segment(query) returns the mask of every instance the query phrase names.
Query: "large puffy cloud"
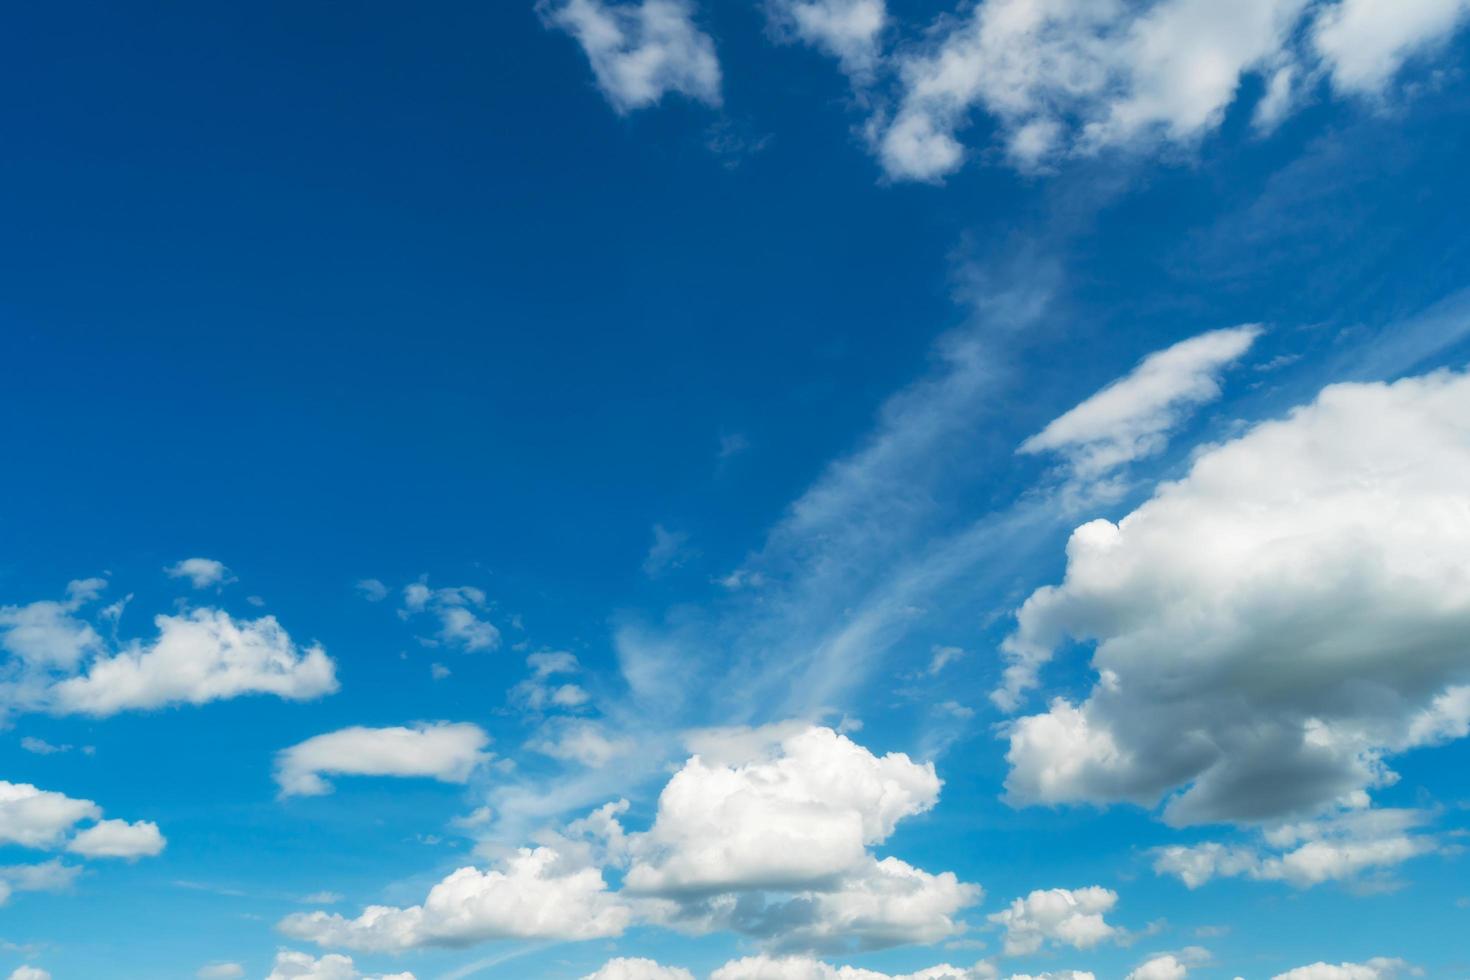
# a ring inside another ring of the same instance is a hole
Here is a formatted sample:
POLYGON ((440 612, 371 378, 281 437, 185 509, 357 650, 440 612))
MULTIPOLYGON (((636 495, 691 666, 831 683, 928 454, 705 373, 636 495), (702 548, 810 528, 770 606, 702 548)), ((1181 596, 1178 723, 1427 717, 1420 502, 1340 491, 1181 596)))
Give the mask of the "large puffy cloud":
POLYGON ((781 736, 747 761, 728 764, 694 755, 662 790, 653 828, 639 839, 626 881, 630 891, 664 893, 823 886, 867 860, 867 846, 886 841, 902 818, 928 810, 936 802, 941 784, 931 764, 918 764, 898 752, 879 757, 829 728, 809 727, 781 736))
POLYGON ((1097 886, 1072 890, 1058 888, 1033 891, 1023 898, 1014 899, 1008 908, 989 916, 990 921, 1004 929, 1004 953, 1010 956, 1026 955, 1037 952, 1047 943, 1063 944, 1080 949, 1087 949, 1121 935, 1116 927, 1106 922, 1104 917, 1116 904, 1118 897, 1114 891, 1097 886))
POLYGON ((408 972, 368 975, 357 970, 351 958, 338 954, 330 954, 317 959, 303 952, 283 951, 278 952, 271 972, 265 980, 415 980, 414 975, 408 972))
POLYGON ((1275 976, 1271 980, 1389 980, 1413 969, 1403 959, 1376 957, 1363 963, 1346 962, 1338 964, 1320 962, 1295 968, 1275 976))
POLYGON ((602 0, 541 0, 538 9, 547 24, 569 33, 578 41, 590 63, 598 86, 615 110, 622 114, 655 104, 672 91, 713 106, 719 106, 721 74, 712 39, 695 25, 693 5, 687 0, 641 0, 609 3, 602 0))
POLYGON ((1293 108, 1312 79, 1329 72, 1336 89, 1358 95, 1380 93, 1411 57, 1446 39, 1463 22, 1467 0, 1349 0, 1315 4, 1308 0, 1165 0, 1147 5, 1111 0, 987 0, 940 31, 931 46, 899 57, 901 92, 896 110, 873 121, 872 134, 884 169, 895 179, 935 180, 958 169, 967 153, 959 137, 974 109, 982 106, 997 120, 1005 153, 1022 170, 1044 167, 1061 157, 1115 148, 1141 149, 1194 143, 1217 128, 1250 75, 1264 80, 1264 92, 1254 109, 1258 125, 1271 126, 1293 108))
POLYGON ((320 795, 331 792, 331 786, 322 778, 322 774, 341 775, 424 777, 452 783, 465 783, 475 768, 492 758, 484 750, 490 738, 479 726, 469 723, 435 722, 405 727, 369 728, 356 726, 316 736, 282 751, 277 755, 275 776, 282 796, 301 795, 320 795))
POLYGON ((631 913, 624 901, 609 893, 601 872, 594 868, 570 866, 553 847, 520 850, 505 861, 503 868, 486 871, 473 867, 461 867, 433 887, 422 905, 403 908, 370 905, 355 920, 319 911, 288 916, 278 926, 284 933, 325 947, 336 946, 360 950, 393 951, 423 946, 461 946, 492 939, 587 939, 620 935, 630 922, 631 913))
POLYGON ((1189 408, 1218 398, 1221 393, 1218 376, 1226 367, 1244 355, 1261 331, 1259 327, 1247 325, 1204 333, 1147 356, 1135 369, 1049 423, 1043 430, 1025 441, 1019 449, 1024 453, 1052 452, 1063 455, 1078 478, 1091 479, 1123 464, 1159 451, 1165 445, 1167 433, 1177 425, 1189 408))
POLYGON ((240 622, 218 609, 199 609, 179 616, 160 615, 154 619, 160 635, 150 644, 133 643, 111 656, 98 656, 81 675, 58 681, 50 691, 51 711, 105 717, 128 709, 150 709, 178 703, 199 704, 251 694, 266 693, 292 700, 308 700, 336 691, 335 666, 319 645, 300 651, 273 616, 240 622))
POLYGON ((1166 485, 1120 522, 1092 521, 1072 534, 1064 582, 1036 591, 1022 607, 1010 645, 1040 664, 1068 637, 1094 641, 1098 684, 1081 704, 1058 697, 1047 712, 1019 719, 1009 727, 1007 795, 1014 804, 1130 801, 1150 807, 1166 796, 1169 822, 1267 821, 1366 801, 1368 789, 1393 781, 1385 755, 1465 735, 1470 723, 1470 573, 1462 558, 1470 549, 1470 511, 1463 503, 1470 477, 1470 377, 1443 372, 1390 384, 1343 384, 1325 388, 1313 403, 1199 455, 1185 478, 1166 485))
POLYGON ((694 980, 694 975, 684 968, 664 966, 651 959, 618 957, 610 960, 596 971, 583 977, 582 980, 694 980))

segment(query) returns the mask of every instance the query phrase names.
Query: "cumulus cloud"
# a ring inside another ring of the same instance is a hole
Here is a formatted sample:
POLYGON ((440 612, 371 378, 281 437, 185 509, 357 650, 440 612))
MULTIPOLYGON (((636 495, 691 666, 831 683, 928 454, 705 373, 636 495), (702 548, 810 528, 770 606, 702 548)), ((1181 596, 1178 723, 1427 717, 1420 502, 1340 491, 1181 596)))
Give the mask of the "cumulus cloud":
POLYGON ((586 720, 556 719, 543 726, 540 735, 528 744, 531 749, 551 757, 593 768, 601 767, 633 750, 635 743, 631 738, 615 734, 604 724, 586 720))
POLYGON ((1271 980, 1387 980, 1415 970, 1403 959, 1376 957, 1363 963, 1346 962, 1338 964, 1320 962, 1295 968, 1275 976, 1271 980))
POLYGON ((63 601, 40 601, 21 606, 0 606, 0 646, 24 667, 34 670, 74 670, 83 659, 103 649, 103 639, 91 625, 72 615, 96 596, 105 585, 102 579, 73 580, 67 587, 67 598, 63 601))
POLYGON ((492 758, 484 750, 491 739, 477 724, 438 722, 373 729, 357 726, 319 735, 277 753, 275 777, 282 796, 321 795, 331 792, 332 787, 321 775, 423 777, 451 783, 466 783, 474 769, 492 758))
POLYGON ((359 972, 350 958, 339 954, 330 954, 317 959, 305 953, 284 950, 277 953, 272 970, 265 980, 415 980, 414 975, 408 972, 369 975, 359 972))
POLYGON ((148 821, 130 822, 118 819, 101 820, 76 834, 67 846, 69 852, 87 857, 107 857, 132 859, 158 855, 166 847, 166 840, 155 823, 148 821))
POLYGON ((1367 791, 1392 781, 1386 755, 1466 735, 1470 727, 1470 575, 1462 558, 1470 547, 1470 516, 1462 495, 1470 480, 1470 377, 1443 372, 1388 384, 1342 384, 1324 389, 1313 403, 1199 454, 1186 477, 1166 485, 1120 522, 1092 521, 1072 534, 1064 582, 1037 590, 1022 607, 1007 649, 1039 666, 1068 637, 1095 642, 1096 685, 1081 703, 1058 697, 1046 711, 1009 725, 1007 796, 1013 804, 1129 801, 1149 807, 1168 797, 1164 818, 1175 824, 1272 820, 1367 802, 1367 791))
POLYGON ((546 23, 575 37, 588 59, 600 90, 616 111, 623 114, 653 105, 671 92, 714 106, 720 105, 721 72, 712 39, 694 23, 694 6, 687 0, 637 0, 633 2, 605 2, 601 0, 541 0, 537 8, 546 23))
POLYGON ((529 712, 542 712, 555 709, 574 710, 585 706, 590 700, 590 695, 580 686, 569 681, 560 681, 553 678, 579 673, 581 668, 575 656, 566 651, 540 651, 527 657, 527 664, 532 670, 532 675, 511 689, 510 700, 529 712))
POLYGON ((583 977, 582 980, 694 980, 694 975, 684 968, 663 966, 653 960, 644 958, 625 958, 619 957, 610 960, 596 971, 583 977))
POLYGON ((14 970, 10 975, 9 980, 52 980, 51 974, 47 971, 43 969, 26 965, 22 965, 14 970))
POLYGON ((867 860, 867 846, 885 841, 902 818, 929 810, 937 800, 940 784, 932 764, 918 764, 899 752, 878 757, 831 729, 812 727, 780 737, 751 760, 731 765, 692 756, 662 790, 653 828, 641 840, 625 880, 631 890, 655 893, 762 888, 799 888, 826 884, 867 860))
MULTIPOLYGON (((88 857, 112 857, 133 858, 158 855, 167 843, 155 823, 145 821, 103 820, 103 809, 91 800, 71 798, 62 793, 40 789, 33 785, 0 781, 0 843, 36 849, 56 849, 64 845, 69 852, 88 857), (78 824, 89 822, 90 826, 77 831, 78 824)), ((57 876, 75 875, 73 870, 54 864, 0 868, 0 881, 8 882, 11 890, 39 890, 50 886, 28 887, 27 882, 41 881, 36 874, 55 882, 57 876)))
POLYGON ((621 899, 610 893, 599 869, 573 866, 551 847, 522 848, 495 870, 483 871, 474 867, 461 867, 433 887, 422 905, 404 908, 370 905, 354 920, 320 911, 289 915, 278 926, 285 934, 326 947, 335 946, 358 950, 395 951, 424 946, 462 946, 492 939, 545 939, 574 940, 619 936, 631 921, 631 911, 621 899))
POLYGON ((1009 956, 1028 955, 1039 951, 1047 943, 1060 944, 1079 949, 1089 949, 1105 941, 1119 938, 1120 931, 1103 918, 1116 904, 1118 897, 1114 891, 1097 886, 1072 890, 1058 888, 1033 891, 1023 898, 1015 898, 1007 909, 990 915, 989 920, 1004 929, 1004 953, 1009 956))
POLYGON ((1121 465, 1158 452, 1189 409, 1220 397, 1219 373, 1244 354, 1261 332, 1259 326, 1248 325, 1204 333, 1147 356, 1133 371, 1067 411, 1021 445, 1019 452, 1033 454, 1047 452, 1062 455, 1077 478, 1093 479, 1121 465))
POLYGON ((812 46, 837 59, 847 74, 865 78, 874 71, 880 57, 880 38, 888 19, 885 0, 768 0, 766 9, 775 36, 780 40, 798 41, 812 46))
POLYGON ((164 569, 165 573, 172 578, 186 578, 193 589, 201 589, 224 584, 232 580, 228 567, 216 560, 196 557, 182 560, 164 569))
POLYGON ((1129 973, 1124 980, 1183 980, 1188 975, 1189 967, 1184 958, 1171 953, 1152 956, 1129 973))
POLYGON ((135 641, 114 654, 97 656, 82 674, 59 681, 50 690, 49 702, 53 713, 105 717, 128 709, 148 709, 183 703, 196 704, 263 692, 291 700, 308 700, 337 691, 334 663, 317 644, 300 650, 273 616, 238 621, 219 609, 200 609, 177 616, 159 615, 154 621, 160 635, 150 645, 135 641))
POLYGON ((931 43, 896 58, 901 84, 896 108, 872 121, 871 134, 885 171, 896 179, 937 180, 961 167, 967 152, 959 137, 974 110, 983 108, 998 122, 1003 152, 1021 170, 1044 169, 1062 158, 1114 149, 1149 152, 1161 146, 1190 147, 1217 128, 1249 77, 1263 79, 1265 93, 1254 109, 1258 124, 1272 125, 1302 101, 1302 87, 1326 71, 1337 90, 1357 95, 1381 94, 1409 59, 1443 42, 1464 21, 1466 0, 1418 0, 1403 4, 1369 0, 1312 3, 1308 0, 1245 0, 1225 5, 1208 0, 1163 0, 1149 5, 1067 0, 985 0, 965 16, 942 23, 931 43))

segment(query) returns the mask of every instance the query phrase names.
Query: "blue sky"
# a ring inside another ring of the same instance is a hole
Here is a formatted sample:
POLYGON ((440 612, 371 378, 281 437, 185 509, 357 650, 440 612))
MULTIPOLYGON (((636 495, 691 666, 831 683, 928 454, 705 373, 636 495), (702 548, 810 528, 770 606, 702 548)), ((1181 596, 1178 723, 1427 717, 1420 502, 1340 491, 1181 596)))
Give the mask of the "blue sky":
POLYGON ((8 447, 0 495, 0 976, 29 980, 550 978, 554 980, 908 980, 1461 977, 1470 687, 1470 445, 1468 5, 1462 0, 887 1, 515 0, 489 4, 28 5, 4 31, 0 401, 8 447))

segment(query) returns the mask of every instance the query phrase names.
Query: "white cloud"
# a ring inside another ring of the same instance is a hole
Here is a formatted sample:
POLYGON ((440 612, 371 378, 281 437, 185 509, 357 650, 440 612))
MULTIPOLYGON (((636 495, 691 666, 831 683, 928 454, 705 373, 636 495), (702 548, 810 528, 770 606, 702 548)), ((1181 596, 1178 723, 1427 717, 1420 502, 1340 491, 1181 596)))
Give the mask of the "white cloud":
POLYGON ((1366 871, 1382 871, 1419 856, 1443 851, 1443 846, 1435 837, 1412 832, 1429 819, 1427 814, 1411 810, 1382 809, 1351 811, 1330 819, 1267 827, 1262 834, 1266 848, 1208 842, 1189 846, 1175 845, 1155 850, 1154 871, 1178 877, 1189 889, 1197 888, 1216 877, 1242 877, 1263 881, 1282 881, 1301 889, 1331 881, 1351 881, 1366 871))
POLYGON ((875 70, 880 54, 880 38, 887 21, 886 0, 767 0, 767 13, 776 36, 783 40, 796 40, 812 46, 838 59, 844 71, 852 75, 865 77, 875 70))
POLYGON ((618 957, 610 960, 596 971, 583 977, 582 980, 694 980, 694 975, 684 968, 663 966, 651 959, 618 957))
POLYGON ((1091 948, 1105 941, 1118 938, 1120 930, 1105 921, 1104 917, 1116 904, 1118 896, 1111 890, 1097 886, 1072 890, 1059 888, 1032 891, 1027 897, 1014 899, 1009 907, 987 918, 1005 930, 1004 951, 1009 957, 1036 953, 1048 942, 1067 945, 1079 949, 1091 948))
POLYGON ((250 694, 267 693, 291 700, 307 700, 337 691, 334 665, 319 645, 299 650, 273 616, 238 622, 222 610, 200 609, 179 616, 157 615, 158 638, 147 646, 135 641, 113 655, 96 657, 82 675, 60 681, 51 688, 50 701, 54 713, 108 716, 124 710, 156 708, 179 703, 198 704, 250 694))
POLYGON ((0 844, 11 844, 31 848, 50 848, 58 845, 78 822, 100 819, 103 810, 92 801, 71 798, 62 793, 37 789, 34 785, 0 781, 0 844))
POLYGON ((541 651, 527 656, 527 665, 532 668, 532 676, 512 687, 509 698, 523 709, 533 712, 541 712, 554 709, 573 710, 583 707, 590 701, 590 695, 576 683, 551 681, 553 677, 581 672, 581 668, 575 656, 565 651, 541 651))
POLYGON ((539 737, 528 744, 530 748, 553 758, 576 762, 587 767, 601 767, 634 749, 633 739, 615 734, 605 725, 594 721, 557 719, 544 726, 539 737))
POLYGON ((1225 5, 1211 0, 1165 0, 1147 5, 1107 0, 985 0, 966 16, 942 22, 932 44, 900 55, 894 63, 902 81, 896 110, 875 117, 869 129, 885 171, 895 179, 937 180, 959 168, 967 153, 958 135, 981 107, 999 122, 1000 140, 1009 161, 1022 170, 1043 170, 1062 158, 1113 149, 1150 152, 1164 146, 1191 147, 1218 128, 1249 75, 1266 79, 1265 93, 1253 112, 1262 129, 1282 119, 1300 99, 1299 89, 1326 70, 1337 90, 1358 94, 1382 93, 1408 59, 1445 41, 1464 20, 1467 0, 1345 0, 1315 4, 1307 0, 1243 0, 1225 5))
POLYGON ((695 25, 693 5, 687 0, 643 0, 607 3, 602 0, 543 0, 537 7, 547 24, 572 34, 587 56, 600 89, 617 112, 624 113, 656 104, 671 91, 716 107, 720 104, 721 73, 712 39, 695 25))
POLYGON ((22 965, 14 970, 10 975, 9 980, 52 980, 50 973, 43 969, 26 965, 22 965))
POLYGON ((779 957, 759 955, 728 962, 710 974, 710 980, 994 980, 996 973, 991 965, 983 962, 967 968, 945 964, 906 974, 889 974, 848 966, 834 966, 816 959, 801 956, 779 957))
POLYGON ((1179 425, 1190 408, 1220 398, 1219 373, 1244 354, 1261 332, 1258 326, 1248 325, 1204 333, 1147 356, 1134 370, 1072 408, 1020 445, 1020 453, 1054 452, 1064 456, 1077 478, 1093 479, 1123 464, 1161 451, 1170 431, 1179 425))
POLYGON ((485 750, 490 738, 479 726, 469 723, 434 722, 405 727, 370 728, 355 726, 316 736, 277 753, 275 777, 282 796, 327 794, 332 788, 321 775, 424 777, 452 783, 466 783, 474 769, 492 758, 485 750))
POLYGON ((471 652, 500 647, 501 631, 493 624, 479 617, 474 610, 486 607, 487 599, 483 591, 471 586, 448 587, 432 589, 422 582, 407 585, 403 591, 405 609, 399 614, 406 618, 413 614, 428 612, 438 618, 440 626, 433 640, 421 640, 428 645, 447 644, 471 652))
POLYGON ((1331 964, 1320 962, 1295 968, 1275 976, 1271 980, 1389 980, 1404 973, 1417 972, 1405 961, 1395 958, 1376 957, 1364 963, 1350 963, 1331 964))
POLYGON ((609 891, 599 870, 590 867, 568 867, 558 852, 550 847, 522 849, 507 859, 501 869, 482 871, 473 867, 461 867, 433 887, 422 905, 405 908, 369 906, 355 920, 319 911, 289 915, 278 926, 285 934, 322 945, 362 950, 392 951, 424 946, 461 946, 492 939, 588 939, 620 935, 631 921, 631 910, 609 891))
POLYGON ((1470 578, 1462 558, 1470 549, 1470 515, 1462 488, 1470 484, 1470 377, 1441 373, 1390 384, 1335 384, 1313 403, 1199 455, 1185 478, 1167 485, 1120 522, 1092 521, 1073 532, 1063 584, 1039 589, 1023 604, 1011 644, 1039 664, 1068 636, 1096 642, 1097 685, 1081 704, 1056 698, 1048 712, 1020 719, 1009 728, 1007 797, 1016 804, 1131 801, 1148 807, 1171 793, 1164 817, 1174 824, 1279 819, 1344 803, 1365 804, 1367 791, 1392 780, 1385 755, 1463 735, 1470 726, 1470 698, 1463 688, 1470 671, 1470 578))
POLYGON ((66 848, 69 852, 92 858, 104 857, 125 858, 131 859, 155 856, 162 852, 167 844, 156 823, 148 821, 130 822, 118 819, 101 820, 76 834, 66 848))
POLYGON ((172 578, 187 578, 194 589, 202 589, 232 581, 229 570, 225 565, 217 560, 196 557, 182 560, 164 569, 165 573, 172 578))
POLYGON ((653 829, 640 838, 626 880, 629 889, 646 892, 708 891, 747 888, 799 888, 820 885, 866 861, 868 846, 886 840, 901 818, 926 811, 937 801, 940 783, 931 764, 919 764, 896 752, 879 758, 831 729, 811 727, 791 735, 778 731, 779 738, 750 760, 730 765, 693 756, 662 790, 653 829))
POLYGON ((43 863, 24 865, 13 865, 0 867, 0 906, 8 901, 11 895, 17 892, 56 892, 68 890, 82 871, 81 867, 64 865, 58 858, 43 863))
POLYGON ((48 755, 67 752, 73 747, 69 745, 54 745, 42 739, 26 736, 21 739, 21 747, 28 752, 40 755, 48 755))
POLYGON ((1189 971, 1188 966, 1173 954, 1160 954, 1150 958, 1129 973, 1124 980, 1184 980, 1189 971))
POLYGON ((265 980, 415 980, 414 975, 406 972, 390 974, 364 974, 358 971, 350 958, 339 954, 330 954, 317 959, 305 953, 284 950, 277 953, 272 971, 265 980))
POLYGON ((242 965, 232 962, 222 962, 204 965, 195 974, 197 980, 239 980, 245 976, 245 970, 242 965))
POLYGON ((1470 12, 1470 0, 1344 0, 1326 7, 1313 25, 1312 43, 1330 72, 1334 87, 1346 93, 1373 95, 1382 91, 1408 60, 1446 42, 1470 12))

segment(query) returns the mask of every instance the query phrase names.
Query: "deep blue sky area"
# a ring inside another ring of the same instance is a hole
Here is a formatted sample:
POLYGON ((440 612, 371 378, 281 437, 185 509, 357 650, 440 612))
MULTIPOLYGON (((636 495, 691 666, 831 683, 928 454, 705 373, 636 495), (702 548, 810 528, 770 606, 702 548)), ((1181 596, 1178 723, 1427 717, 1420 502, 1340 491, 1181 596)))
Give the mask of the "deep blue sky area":
POLYGON ((1188 0, 1117 4, 847 0, 498 0, 490 3, 16 4, 0 36, 0 762, 0 973, 21 980, 594 978, 598 980, 988 980, 1004 978, 1368 980, 1464 974, 1463 820, 1470 706, 1463 559, 1467 509, 1457 505, 1470 331, 1469 8, 1458 0, 1415 0, 1420 19, 1367 0, 1251 0, 1225 25, 1188 0), (409 939, 385 941, 357 918, 368 905, 411 911, 461 866, 493 876, 467 924, 435 926, 433 899, 409 939), (286 632, 272 665, 240 664, 228 637, 170 648, 169 631, 207 620, 258 638, 268 615, 286 632), (1044 789, 1032 788, 1022 732, 1074 705, 1091 727, 1057 736, 1044 789), (725 767, 731 796, 682 831, 671 793, 725 767), (1116 560, 1088 587, 1083 524, 1128 516, 1116 560), (890 856, 907 863, 909 906, 849 906, 890 856), (960 148, 956 159, 904 154, 896 134, 917 119, 960 148), (624 836, 577 838, 576 819, 622 798, 624 836), (73 820, 24 809, 37 791, 101 808, 73 820), (1196 460, 1236 449, 1229 492, 1208 490, 1196 460), (1269 457, 1259 424, 1290 417, 1304 441, 1269 457), (840 21, 882 11, 881 31, 822 34, 813 11, 840 21), (525 886, 514 849, 539 846, 561 862, 525 886), (1335 382, 1352 382, 1331 424, 1301 411, 1335 382), (290 768, 309 756, 332 792, 292 791, 290 768), (1189 115, 1210 70, 1233 80, 1212 110, 1189 115), (1290 104, 1272 127, 1259 122, 1282 65, 1290 104), (296 674, 313 644, 332 660, 328 686, 296 674), (1046 7, 1041 27, 1004 36, 1000 15, 1046 7), (1168 863, 1172 847, 1213 865, 1195 882, 1168 863), (1016 148, 1029 122, 1055 140, 1034 160, 1016 148), (117 701, 93 711, 68 700, 84 681, 117 701), (593 899, 562 891, 578 868, 600 884, 593 899), (128 662, 147 676, 125 690, 102 669, 128 662), (1129 40, 1178 12, 1157 48, 1129 40), (1283 11, 1253 41, 1247 8, 1283 11), (844 865, 814 868, 856 826, 844 865), (1227 777, 1231 791, 1179 816, 1227 777), (1334 25, 1369 24, 1335 48, 1334 25), (1169 494, 1198 509, 1160 516, 1169 494))

